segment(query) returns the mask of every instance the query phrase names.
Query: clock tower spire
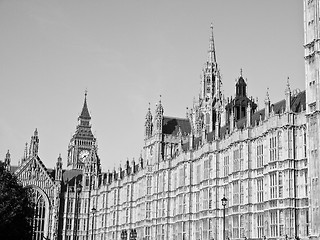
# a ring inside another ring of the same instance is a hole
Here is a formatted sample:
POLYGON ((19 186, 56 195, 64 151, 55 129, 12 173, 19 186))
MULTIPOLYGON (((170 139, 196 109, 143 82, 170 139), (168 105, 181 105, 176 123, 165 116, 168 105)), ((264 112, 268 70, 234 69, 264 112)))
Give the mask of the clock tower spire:
POLYGON ((75 132, 70 141, 68 149, 68 160, 67 165, 69 169, 82 169, 83 167, 85 158, 88 156, 92 148, 95 144, 96 140, 92 132, 90 123, 91 117, 88 109, 87 102, 87 91, 85 91, 85 95, 84 102, 81 113, 78 118, 78 124, 75 132))

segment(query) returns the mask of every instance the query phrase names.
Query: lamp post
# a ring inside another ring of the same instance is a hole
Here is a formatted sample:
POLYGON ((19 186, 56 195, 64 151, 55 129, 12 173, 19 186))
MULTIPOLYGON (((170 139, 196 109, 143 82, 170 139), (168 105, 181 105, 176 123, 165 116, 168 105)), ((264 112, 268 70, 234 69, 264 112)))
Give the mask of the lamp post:
POLYGON ((224 196, 221 200, 223 207, 223 240, 225 240, 225 207, 227 203, 228 199, 224 196))
POLYGON ((127 240, 127 231, 126 230, 122 230, 121 235, 121 239, 123 240, 127 240))
POLYGON ((137 233, 135 229, 131 229, 130 234, 130 240, 136 240, 137 236, 137 233))
POLYGON ((96 208, 94 207, 91 209, 92 213, 92 233, 91 240, 95 239, 93 238, 94 230, 94 219, 96 211, 96 208))

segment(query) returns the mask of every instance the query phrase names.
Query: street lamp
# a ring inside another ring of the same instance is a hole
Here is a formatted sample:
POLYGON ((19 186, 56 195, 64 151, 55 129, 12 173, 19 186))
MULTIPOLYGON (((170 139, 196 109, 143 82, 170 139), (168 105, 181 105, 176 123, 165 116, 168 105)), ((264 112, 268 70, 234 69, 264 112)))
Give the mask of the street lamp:
POLYGON ((94 226, 94 219, 96 211, 96 209, 94 206, 91 210, 93 215, 92 216, 92 234, 91 239, 93 240, 94 226))
POLYGON ((135 229, 131 229, 130 234, 130 240, 136 240, 137 236, 137 233, 135 229))
POLYGON ((122 230, 121 235, 121 239, 123 240, 127 240, 127 231, 126 230, 122 230))
POLYGON ((224 196, 221 200, 223 207, 223 240, 225 240, 225 207, 227 203, 228 199, 224 196))

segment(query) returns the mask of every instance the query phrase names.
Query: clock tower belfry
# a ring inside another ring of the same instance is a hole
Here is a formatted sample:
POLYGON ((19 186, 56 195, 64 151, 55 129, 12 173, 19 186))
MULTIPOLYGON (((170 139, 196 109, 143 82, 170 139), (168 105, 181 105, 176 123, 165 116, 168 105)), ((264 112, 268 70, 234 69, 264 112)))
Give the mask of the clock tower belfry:
POLYGON ((84 161, 89 154, 91 150, 95 144, 96 140, 92 132, 90 123, 91 117, 87 105, 87 92, 85 92, 85 97, 83 107, 80 115, 78 118, 78 124, 75 132, 70 141, 68 149, 68 161, 67 165, 69 169, 83 169, 84 161))

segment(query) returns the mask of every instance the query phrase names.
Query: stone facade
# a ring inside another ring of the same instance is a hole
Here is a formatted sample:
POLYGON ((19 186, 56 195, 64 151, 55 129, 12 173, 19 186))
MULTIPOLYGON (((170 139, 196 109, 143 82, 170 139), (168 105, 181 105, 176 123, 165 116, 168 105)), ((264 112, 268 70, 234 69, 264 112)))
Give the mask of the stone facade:
POLYGON ((320 115, 319 74, 319 23, 320 0, 305 0, 305 39, 306 91, 291 91, 288 79, 282 100, 272 104, 267 91, 264 103, 264 109, 258 109, 257 103, 247 95, 247 84, 241 71, 236 84, 235 97, 225 98, 221 91, 222 80, 216 57, 212 26, 209 42, 208 58, 202 73, 201 92, 184 118, 169 117, 164 115, 164 108, 160 99, 153 114, 150 107, 146 113, 144 146, 140 158, 136 161, 127 161, 125 165, 107 172, 101 172, 100 161, 97 151, 96 140, 92 133, 86 95, 76 131, 71 140, 68 149, 67 169, 62 169, 62 160, 59 155, 55 169, 47 169, 38 156, 39 140, 37 130, 32 137, 29 150, 26 145, 25 155, 18 167, 11 166, 9 151, 6 156, 5 161, 7 168, 14 172, 25 186, 33 189, 36 204, 35 231, 34 239, 84 240, 89 239, 128 239, 134 229, 139 240, 164 239, 170 240, 181 239, 223 239, 223 207, 220 199, 226 196, 225 219, 226 237, 232 239, 251 239, 310 238, 319 239, 320 231, 320 165, 318 160, 320 115))

